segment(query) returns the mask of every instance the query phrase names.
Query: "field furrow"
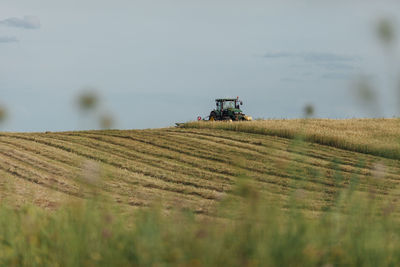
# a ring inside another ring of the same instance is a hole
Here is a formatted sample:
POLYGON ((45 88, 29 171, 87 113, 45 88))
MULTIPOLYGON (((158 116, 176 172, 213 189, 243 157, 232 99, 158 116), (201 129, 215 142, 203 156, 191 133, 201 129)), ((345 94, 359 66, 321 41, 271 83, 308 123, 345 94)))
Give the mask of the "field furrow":
POLYGON ((319 213, 335 204, 340 191, 353 186, 356 193, 364 196, 373 193, 375 198, 382 199, 389 194, 394 194, 400 183, 400 166, 399 161, 324 145, 262 134, 218 129, 174 128, 120 131, 120 130, 49 133, 0 133, 0 190, 6 190, 8 181, 15 180, 18 190, 11 190, 6 194, 21 197, 25 191, 22 186, 35 188, 41 197, 49 196, 43 205, 57 205, 59 199, 78 198, 87 198, 99 193, 110 199, 127 207, 144 207, 161 200, 167 209, 178 206, 191 209, 197 213, 212 214, 216 203, 228 196, 240 202, 235 190, 235 185, 243 180, 248 182, 261 193, 260 198, 272 205, 288 205, 293 197, 300 195, 303 203, 300 208, 312 213, 319 213), (57 198, 50 196, 53 191, 57 198))
POLYGON ((143 184, 148 187, 158 188, 161 184, 162 189, 180 193, 185 194, 190 194, 204 198, 209 199, 213 199, 215 194, 212 191, 203 189, 201 190, 197 190, 192 185, 189 190, 188 188, 182 184, 178 184, 172 185, 169 183, 162 180, 157 177, 149 177, 144 173, 132 171, 130 165, 122 163, 117 160, 109 159, 107 153, 103 155, 97 151, 91 151, 86 148, 74 148, 74 144, 70 142, 64 142, 60 140, 38 137, 28 137, 13 136, 16 138, 21 138, 44 144, 50 146, 78 155, 87 160, 92 160, 100 162, 125 170, 129 172, 139 174, 131 181, 145 181, 143 184))
MULTIPOLYGON (((168 182, 181 184, 185 186, 189 186, 214 191, 223 192, 225 188, 222 188, 217 184, 205 179, 200 179, 197 177, 192 177, 184 175, 178 175, 178 172, 173 172, 169 171, 164 168, 160 168, 153 165, 147 164, 134 160, 130 157, 119 151, 119 149, 108 144, 105 146, 98 142, 93 142, 87 139, 83 139, 79 137, 68 137, 67 140, 73 143, 76 150, 84 151, 85 150, 87 154, 92 156, 99 160, 104 161, 108 160, 108 163, 115 164, 120 164, 132 172, 139 173, 154 178, 161 179, 168 182)), ((54 139, 66 141, 65 137, 61 136, 53 136, 54 139)))
MULTIPOLYGON (((148 142, 128 135, 114 134, 104 134, 104 136, 110 138, 123 145, 127 145, 131 147, 143 154, 147 154, 164 159, 169 160, 180 162, 196 168, 203 169, 207 170, 214 173, 218 173, 227 177, 231 177, 236 175, 235 170, 230 166, 219 162, 211 161, 207 159, 200 158, 181 153, 178 151, 172 151, 166 147, 162 147, 148 142)), ((95 135, 95 133, 86 133, 89 135, 95 135)), ((111 139, 106 139, 106 142, 113 142, 109 140, 111 139)))
MULTIPOLYGON (((204 139, 234 147, 241 147, 245 146, 247 149, 256 151, 264 156, 268 160, 263 162, 266 165, 271 162, 275 162, 281 165, 288 165, 289 162, 294 162, 300 165, 304 168, 308 168, 312 167, 315 171, 325 171, 334 168, 338 168, 342 172, 350 174, 360 174, 364 176, 371 176, 371 166, 361 166, 360 162, 356 166, 344 163, 339 159, 335 158, 333 163, 332 159, 335 154, 331 153, 328 160, 325 158, 315 157, 315 153, 310 153, 310 147, 313 144, 306 143, 296 148, 287 149, 283 148, 278 148, 268 149, 259 144, 243 144, 239 141, 230 139, 226 140, 222 137, 217 138, 214 136, 210 137, 205 135, 200 135, 202 140, 204 139)), ((393 185, 397 185, 400 181, 400 169, 392 169, 386 173, 385 179, 388 182, 393 182, 393 185)), ((352 152, 351 158, 361 157, 356 153, 352 152)), ((319 149, 313 146, 311 151, 318 151, 319 149)), ((186 135, 185 132, 180 131, 179 134, 186 135)), ((282 168, 274 168, 283 171, 285 170, 282 168)), ((193 133, 188 133, 187 135, 193 135, 193 133)))
POLYGON ((144 163, 155 165, 161 168, 167 168, 168 170, 172 170, 176 172, 201 178, 215 179, 219 182, 225 182, 229 184, 233 182, 232 176, 221 174, 208 168, 211 162, 205 161, 202 165, 194 163, 192 160, 183 158, 181 154, 176 157, 169 155, 172 153, 167 153, 163 154, 156 150, 159 153, 152 153, 150 146, 144 146, 135 142, 130 139, 122 138, 115 138, 100 135, 88 134, 80 134, 80 135, 97 141, 97 143, 104 144, 111 144, 118 148, 122 154, 135 158, 135 160, 139 160, 144 163))
POLYGON ((83 197, 78 188, 64 184, 61 188, 57 182, 57 180, 54 176, 46 174, 32 168, 27 164, 19 160, 0 154, 0 169, 16 177, 35 184, 60 192, 77 197, 83 197))
POLYGON ((330 162, 333 160, 339 161, 343 164, 353 166, 359 169, 361 161, 366 167, 371 167, 372 164, 378 160, 384 161, 386 165, 392 167, 389 171, 393 174, 398 175, 400 171, 400 167, 397 160, 384 158, 336 148, 330 146, 307 142, 296 143, 296 140, 286 139, 281 137, 258 134, 244 133, 240 132, 219 130, 210 131, 206 129, 184 129, 177 128, 173 129, 168 129, 168 131, 181 133, 182 134, 194 134, 205 137, 215 137, 221 140, 229 140, 237 142, 237 144, 251 144, 268 148, 272 148, 281 149, 279 144, 286 145, 287 147, 291 146, 291 152, 299 154, 302 156, 306 156, 318 158, 330 162), (301 149, 292 149, 296 147, 301 149))

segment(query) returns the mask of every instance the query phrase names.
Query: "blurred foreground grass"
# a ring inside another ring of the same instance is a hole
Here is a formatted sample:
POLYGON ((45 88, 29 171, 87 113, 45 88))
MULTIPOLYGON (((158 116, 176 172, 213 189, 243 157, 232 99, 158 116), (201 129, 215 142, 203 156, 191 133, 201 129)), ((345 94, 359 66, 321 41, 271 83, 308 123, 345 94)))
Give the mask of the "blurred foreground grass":
POLYGON ((134 212, 122 212, 118 208, 98 199, 74 202, 53 212, 48 212, 34 206, 26 206, 16 209, 3 202, 0 207, 0 264, 6 266, 128 266, 259 266, 333 266, 337 265, 394 266, 400 261, 400 225, 393 212, 397 199, 388 197, 385 203, 377 202, 372 192, 367 198, 354 194, 357 184, 352 184, 337 195, 335 207, 317 218, 306 218, 297 207, 301 205, 302 199, 301 191, 295 191, 286 204, 286 209, 262 201, 256 189, 244 178, 238 178, 239 182, 232 194, 243 199, 238 202, 229 198, 223 201, 219 208, 219 217, 199 217, 187 210, 172 209, 167 212, 157 205, 147 209, 141 209, 134 212))

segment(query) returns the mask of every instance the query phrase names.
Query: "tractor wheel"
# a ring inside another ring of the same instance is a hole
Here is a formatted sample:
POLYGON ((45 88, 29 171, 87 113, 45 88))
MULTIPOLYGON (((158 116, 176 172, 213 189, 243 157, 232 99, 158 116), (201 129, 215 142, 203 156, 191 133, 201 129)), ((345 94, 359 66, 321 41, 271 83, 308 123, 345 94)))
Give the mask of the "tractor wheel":
POLYGON ((217 116, 216 116, 215 112, 212 112, 209 117, 209 121, 215 121, 217 116))

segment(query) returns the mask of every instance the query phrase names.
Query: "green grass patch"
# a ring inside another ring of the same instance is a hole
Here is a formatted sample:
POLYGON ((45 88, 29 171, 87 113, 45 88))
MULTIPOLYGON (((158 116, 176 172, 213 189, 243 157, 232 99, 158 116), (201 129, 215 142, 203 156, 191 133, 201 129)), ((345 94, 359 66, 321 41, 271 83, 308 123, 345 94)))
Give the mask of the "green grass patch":
POLYGON ((217 217, 199 217, 185 209, 175 209, 167 211, 158 206, 136 211, 124 212, 117 207, 98 200, 81 201, 75 202, 51 212, 29 205, 17 209, 3 203, 0 207, 0 264, 7 266, 152 266, 194 266, 313 266, 335 265, 394 266, 400 261, 400 226, 394 212, 393 202, 381 203, 372 196, 361 196, 349 188, 337 194, 335 205, 331 207, 321 216, 312 219, 300 212, 305 198, 301 189, 295 191, 285 203, 286 209, 281 206, 271 206, 247 180, 240 180, 233 193, 238 198, 227 198, 219 205, 217 217))

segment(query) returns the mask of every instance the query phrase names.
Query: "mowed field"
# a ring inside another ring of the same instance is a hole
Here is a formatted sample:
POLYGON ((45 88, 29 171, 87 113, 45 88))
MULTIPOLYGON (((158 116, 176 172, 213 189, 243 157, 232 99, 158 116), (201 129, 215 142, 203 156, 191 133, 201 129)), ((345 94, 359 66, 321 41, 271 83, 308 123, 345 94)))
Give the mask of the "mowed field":
POLYGON ((399 121, 394 119, 370 120, 271 120, 239 123, 211 122, 187 123, 184 127, 142 130, 118 130, 47 133, 0 133, 0 198, 10 200, 17 205, 30 202, 47 209, 55 209, 65 202, 88 198, 100 193, 125 208, 145 207, 161 201, 166 208, 177 207, 187 208, 198 214, 213 215, 218 202, 228 195, 233 198, 235 185, 243 179, 250 182, 261 194, 263 201, 272 205, 285 203, 294 194, 302 197, 302 208, 307 214, 314 216, 333 206, 337 192, 355 182, 358 194, 373 195, 378 199, 385 200, 385 196, 396 194, 400 181, 399 146, 397 142, 400 131, 399 121))

